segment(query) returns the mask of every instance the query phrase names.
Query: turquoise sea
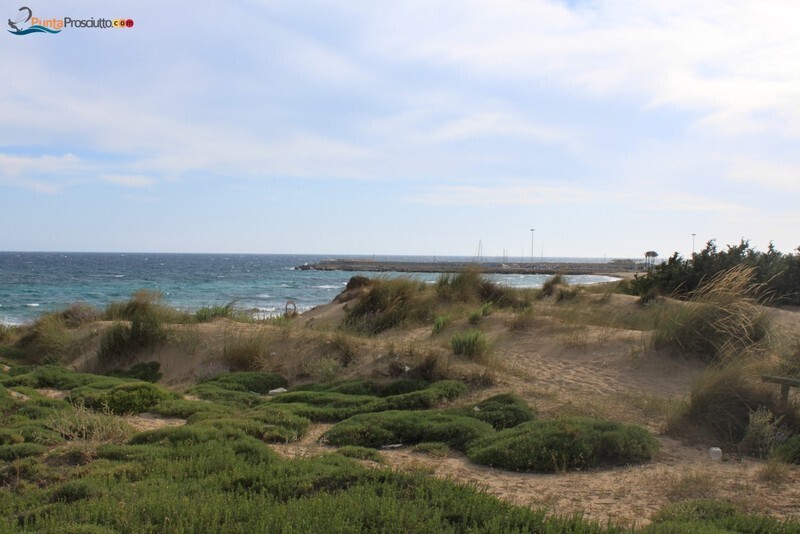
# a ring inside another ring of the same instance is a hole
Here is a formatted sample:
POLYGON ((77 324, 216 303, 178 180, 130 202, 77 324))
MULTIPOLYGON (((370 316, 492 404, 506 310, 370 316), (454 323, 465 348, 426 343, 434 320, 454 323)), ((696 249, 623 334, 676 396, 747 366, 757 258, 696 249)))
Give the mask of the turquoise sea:
MULTIPOLYGON (((268 316, 282 313, 287 300, 294 300, 300 312, 331 301, 345 286, 350 277, 360 273, 298 270, 294 268, 303 264, 344 257, 402 261, 432 261, 432 257, 394 256, 275 255, 219 254, 73 253, 0 252, 0 324, 21 324, 35 320, 41 314, 62 309, 76 302, 84 302, 102 309, 110 302, 129 298, 136 290, 145 289, 161 292, 167 305, 191 311, 203 306, 234 303, 237 308, 245 309, 257 316, 268 316)), ((548 275, 486 275, 500 283, 517 287, 540 287, 548 275)), ((568 277, 572 283, 592 283, 611 280, 607 277, 587 275, 568 277)), ((384 273, 380 276, 408 276, 430 282, 436 281, 437 274, 384 273)), ((602 262, 595 258, 544 258, 545 261, 602 262)), ((437 261, 468 261, 472 258, 456 257, 437 257, 437 261)), ((361 273, 367 276, 378 276, 374 273, 361 273)))

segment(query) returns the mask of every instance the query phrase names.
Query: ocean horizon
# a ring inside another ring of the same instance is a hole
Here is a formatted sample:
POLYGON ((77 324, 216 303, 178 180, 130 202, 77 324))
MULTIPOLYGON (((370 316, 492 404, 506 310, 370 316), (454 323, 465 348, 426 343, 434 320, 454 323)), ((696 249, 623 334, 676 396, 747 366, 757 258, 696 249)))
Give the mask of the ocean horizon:
MULTIPOLYGON (((409 255, 293 254, 159 253, 48 252, 0 252, 0 324, 15 325, 30 323, 44 314, 63 309, 76 302, 83 302, 101 309, 113 301, 127 300, 135 291, 146 290, 162 293, 166 305, 190 312, 204 306, 232 304, 258 317, 268 317, 282 313, 287 301, 294 301, 300 313, 329 302, 342 291, 351 277, 360 274, 372 277, 405 276, 431 283, 438 277, 438 273, 370 273, 300 270, 295 267, 328 259, 372 259, 379 261, 529 262, 531 258, 409 255)), ((508 275, 486 274, 491 280, 513 287, 540 287, 549 275, 508 275)), ((534 261, 586 263, 608 262, 605 258, 574 258, 536 257, 534 261)), ((608 276, 576 275, 567 277, 571 283, 588 284, 614 280, 608 276)))

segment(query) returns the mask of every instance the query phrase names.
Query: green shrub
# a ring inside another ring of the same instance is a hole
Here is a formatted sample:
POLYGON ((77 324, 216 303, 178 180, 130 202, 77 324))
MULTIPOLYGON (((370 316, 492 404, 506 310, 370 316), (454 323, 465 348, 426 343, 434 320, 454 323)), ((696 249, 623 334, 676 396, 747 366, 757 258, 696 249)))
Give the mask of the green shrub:
POLYGON ((248 391, 239 391, 228 389, 225 384, 222 385, 214 383, 202 383, 188 389, 187 393, 194 395, 204 400, 227 404, 244 408, 258 405, 267 402, 265 398, 256 393, 248 391))
POLYGON ((72 503, 77 501, 86 499, 97 498, 101 496, 105 493, 103 489, 99 487, 95 481, 81 479, 70 481, 60 486, 53 491, 49 502, 72 503))
POLYGON ((140 413, 148 410, 164 400, 178 398, 177 394, 155 384, 144 382, 132 382, 118 385, 107 391, 100 391, 87 389, 74 399, 79 402, 83 401, 89 408, 101 408, 106 407, 115 414, 140 413))
MULTIPOLYGON (((467 389, 463 383, 455 381, 441 381, 430 385, 426 389, 382 397, 366 395, 348 395, 331 391, 305 391, 299 390, 286 393, 276 397, 271 401, 270 405, 280 405, 296 414, 314 421, 334 422, 343 420, 357 414, 393 410, 422 410, 431 408, 444 401, 453 400, 462 395, 467 389)), ((404 381, 403 384, 417 384, 412 381, 404 381)))
POLYGON ((203 382, 205 384, 212 384, 233 391, 239 391, 254 392, 258 394, 266 394, 271 390, 287 386, 288 384, 285 378, 279 375, 273 373, 251 372, 232 372, 218 375, 203 382))
POLYGON ((425 322, 431 319, 433 311, 433 300, 424 283, 406 278, 374 280, 372 285, 366 294, 348 307, 343 325, 357 332, 373 335, 402 324, 407 321, 418 321, 425 322))
POLYGON ((25 439, 22 434, 17 431, 13 431, 9 429, 0 429, 0 445, 10 445, 14 444, 23 443, 25 439))
POLYGON ((749 413, 749 423, 745 434, 739 445, 740 450, 745 453, 760 458, 766 458, 772 453, 773 449, 788 439, 789 433, 786 428, 781 425, 782 418, 776 416, 766 408, 762 406, 756 410, 749 413))
POLYGON ((800 526, 796 521, 779 521, 771 517, 744 513, 733 504, 723 501, 703 499, 676 502, 667 505, 652 516, 653 523, 643 531, 649 534, 684 533, 688 532, 709 533, 727 533, 731 532, 748 533, 784 533, 797 532, 800 526))
POLYGON ((268 442, 286 442, 295 441, 304 436, 311 422, 308 418, 301 417, 286 410, 270 406, 261 406, 242 413, 238 416, 247 418, 261 423, 266 426, 261 436, 262 440, 268 442))
POLYGON ((150 408, 151 412, 167 417, 172 417, 186 419, 198 413, 209 413, 219 415, 234 412, 231 408, 208 402, 182 399, 168 399, 160 402, 156 405, 150 408))
POLYGON ((47 448, 40 444, 24 442, 26 443, 21 443, 5 445, 0 445, 0 460, 8 462, 21 458, 33 456, 37 456, 46 452, 47 448))
POLYGON ((777 459, 787 463, 798 464, 800 465, 800 435, 795 435, 787 440, 776 448, 774 454, 777 459))
POLYGON ((463 355, 479 361, 483 361, 489 352, 488 342, 485 336, 480 330, 475 329, 471 329, 465 332, 454 334, 451 338, 451 347, 455 355, 463 355))
POLYGON ((387 412, 359 414, 337 424, 325 434, 325 439, 334 446, 353 445, 375 448, 393 444, 409 445, 424 442, 440 442, 445 443, 459 450, 464 450, 469 443, 482 436, 492 433, 492 426, 472 418, 432 411, 411 412, 403 411, 385 411, 387 412))
POLYGON ((479 270, 468 269, 456 274, 441 274, 436 283, 436 292, 438 297, 443 300, 461 302, 471 302, 476 301, 494 304, 501 307, 523 307, 526 300, 522 292, 501 285, 482 276, 479 270))
POLYGON ((511 393, 496 395, 473 405, 448 410, 449 413, 475 418, 490 424, 497 430, 511 428, 525 422, 535 419, 535 413, 524 400, 511 393))
POLYGON ((644 428, 596 419, 571 417, 552 420, 542 420, 525 423, 493 434, 472 443, 467 452, 470 459, 476 463, 509 470, 551 472, 588 468, 605 465, 619 465, 642 462, 650 459, 658 447, 658 443, 644 428))

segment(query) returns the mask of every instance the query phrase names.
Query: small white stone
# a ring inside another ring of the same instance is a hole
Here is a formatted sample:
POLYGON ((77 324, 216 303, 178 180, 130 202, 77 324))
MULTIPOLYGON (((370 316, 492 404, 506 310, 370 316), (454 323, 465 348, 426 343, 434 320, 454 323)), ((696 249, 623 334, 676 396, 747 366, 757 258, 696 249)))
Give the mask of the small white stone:
POLYGON ((287 392, 288 391, 284 388, 275 388, 277 389, 273 389, 268 392, 269 395, 275 395, 287 392))

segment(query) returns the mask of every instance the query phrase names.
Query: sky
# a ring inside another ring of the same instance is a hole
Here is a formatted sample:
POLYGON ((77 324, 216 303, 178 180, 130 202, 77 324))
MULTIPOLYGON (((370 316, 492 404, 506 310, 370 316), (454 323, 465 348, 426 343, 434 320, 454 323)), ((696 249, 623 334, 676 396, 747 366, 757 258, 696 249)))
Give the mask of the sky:
MULTIPOLYGON (((688 256, 714 238, 720 247, 746 239, 761 251, 772 241, 779 250, 792 253, 800 244, 800 31, 799 1, 556 0, 232 1, 221 3, 133 1, 24 0, 39 19, 132 19, 133 28, 63 28, 60 33, 0 34, 0 251, 67 251, 474 255, 569 257, 640 257, 647 251, 688 256)), ((3 0, 0 20, 18 18, 22 3, 3 0)))

